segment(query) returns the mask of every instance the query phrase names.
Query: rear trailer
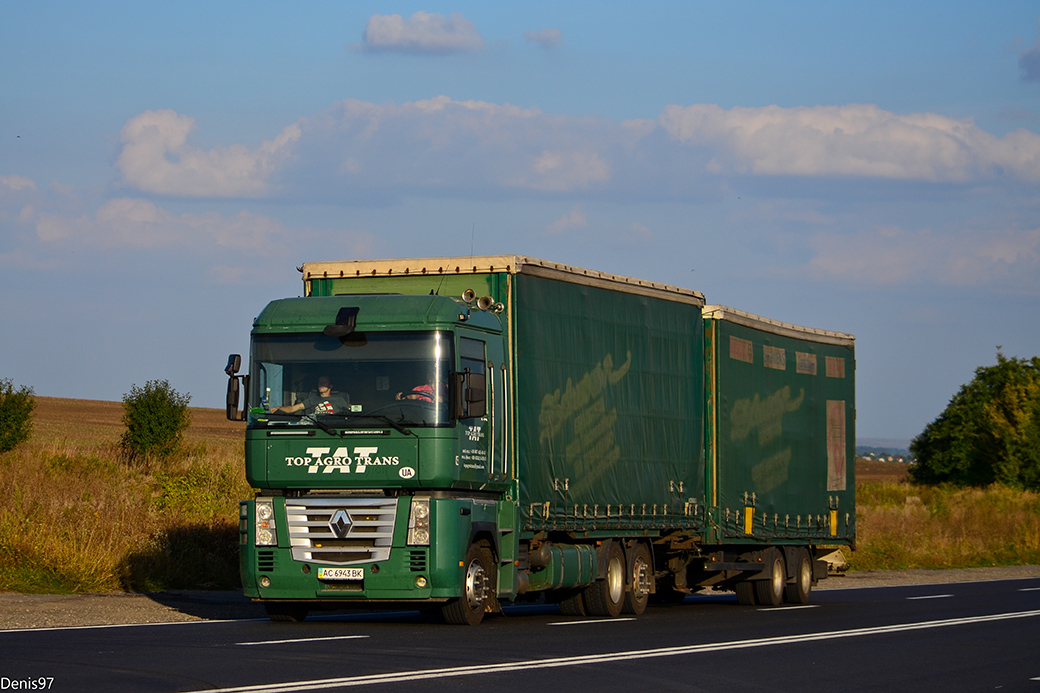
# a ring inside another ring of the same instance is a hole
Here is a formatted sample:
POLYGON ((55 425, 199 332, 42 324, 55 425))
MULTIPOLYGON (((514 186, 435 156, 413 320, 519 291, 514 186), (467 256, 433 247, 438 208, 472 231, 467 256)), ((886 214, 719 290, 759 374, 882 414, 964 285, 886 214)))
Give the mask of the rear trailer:
POLYGON ((474 624, 505 602, 546 598, 571 614, 641 613, 653 595, 666 602, 703 588, 734 589, 744 604, 807 600, 813 582, 827 574, 821 559, 829 550, 854 543, 853 483, 844 463, 853 459, 853 338, 847 335, 784 324, 718 306, 704 307, 704 296, 692 290, 518 256, 308 263, 302 267, 306 297, 271 302, 254 325, 249 377, 238 376, 235 357, 229 361, 229 417, 247 419, 246 475, 259 493, 241 506, 242 575, 247 595, 264 602, 273 618, 295 621, 314 609, 390 604, 439 607, 448 622, 474 624), (320 376, 331 377, 335 391, 315 410, 286 412, 316 401, 307 391, 320 376), (247 402, 237 408, 240 380, 247 402), (421 376, 430 382, 409 390, 421 376))
POLYGON ((788 600, 806 602, 810 585, 827 574, 828 564, 841 565, 841 547, 853 548, 855 537, 854 479, 855 425, 854 336, 847 334, 791 325, 723 306, 711 305, 704 307, 705 338, 706 488, 711 527, 703 539, 705 550, 714 545, 720 549, 701 565, 701 581, 718 571, 721 584, 735 589, 743 602, 778 603, 785 584, 788 600), (763 572, 751 575, 746 568, 734 580, 728 569, 748 561, 767 566, 763 572), (780 561, 785 569, 784 586, 773 573, 780 561))

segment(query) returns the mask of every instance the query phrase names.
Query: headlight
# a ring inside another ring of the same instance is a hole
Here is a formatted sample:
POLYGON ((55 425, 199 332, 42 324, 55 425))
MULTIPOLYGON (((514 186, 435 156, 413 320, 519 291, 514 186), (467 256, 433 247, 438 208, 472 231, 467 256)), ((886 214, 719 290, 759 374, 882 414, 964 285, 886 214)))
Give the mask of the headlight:
POLYGON ((277 544, 277 538, 275 530, 275 526, 273 506, 273 501, 269 499, 257 499, 255 503, 255 542, 257 546, 272 546, 277 544))
POLYGON ((429 545, 430 541, 430 502, 429 498, 413 498, 411 502, 407 543, 410 545, 429 545))

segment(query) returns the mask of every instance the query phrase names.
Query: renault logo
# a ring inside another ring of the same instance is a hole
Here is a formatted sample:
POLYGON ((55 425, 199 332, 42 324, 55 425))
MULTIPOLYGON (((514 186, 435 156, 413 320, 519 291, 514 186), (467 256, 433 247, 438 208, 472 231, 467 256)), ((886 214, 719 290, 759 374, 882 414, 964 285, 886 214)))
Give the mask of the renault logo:
POLYGON ((332 515, 328 524, 331 531, 334 536, 339 539, 345 539, 353 524, 351 517, 345 509, 338 509, 332 515))

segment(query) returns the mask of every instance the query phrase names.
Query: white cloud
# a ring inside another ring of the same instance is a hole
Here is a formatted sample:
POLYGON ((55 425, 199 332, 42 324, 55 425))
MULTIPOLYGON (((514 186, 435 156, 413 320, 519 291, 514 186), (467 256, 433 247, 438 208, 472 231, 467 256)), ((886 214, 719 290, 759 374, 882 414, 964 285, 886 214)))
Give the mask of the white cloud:
POLYGON ((203 251, 216 246, 267 254, 276 251, 272 241, 284 233, 284 227, 277 221, 245 211, 229 217, 214 212, 176 215, 148 200, 131 198, 118 198, 105 202, 93 215, 65 216, 49 211, 38 215, 34 222, 35 230, 40 241, 51 244, 61 242, 91 246, 148 248, 181 247, 203 251))
POLYGON ((195 128, 194 118, 168 110, 147 111, 129 120, 120 133, 123 148, 115 164, 127 183, 143 191, 166 195, 179 195, 205 197, 257 197, 269 192, 268 179, 280 163, 284 162, 292 145, 301 135, 298 125, 290 125, 273 139, 254 149, 239 144, 202 151, 188 144, 188 136, 195 128))
POLYGON ((562 31, 558 28, 546 27, 537 31, 528 31, 524 32, 524 36, 528 41, 539 44, 544 48, 555 48, 562 45, 562 31))
POLYGON ((16 220, 23 224, 34 215, 34 205, 38 203, 41 197, 33 180, 22 176, 14 175, 6 176, 0 175, 0 221, 16 220))
POLYGON ((16 192, 24 190, 36 190, 35 182, 28 178, 16 175, 9 176, 0 176, 0 186, 16 192))
POLYGON ((599 188, 611 179, 611 167, 605 156, 604 145, 614 146, 625 135, 621 128, 607 120, 547 115, 538 110, 476 101, 455 101, 443 95, 432 99, 400 104, 375 104, 352 100, 343 101, 331 110, 300 122, 302 136, 294 150, 295 162, 285 170, 280 183, 292 188, 291 195, 314 195, 343 200, 345 195, 362 196, 420 194, 440 196, 477 196, 541 192, 558 193, 599 188))
POLYGON ((440 97, 399 104, 346 100, 325 111, 297 121, 257 148, 238 144, 203 150, 188 143, 195 120, 171 111, 148 111, 130 120, 123 129, 123 149, 116 163, 126 183, 145 193, 205 197, 257 197, 344 204, 413 195, 447 198, 545 195, 605 196, 614 199, 691 199, 712 195, 731 176, 810 178, 841 177, 971 184, 1007 181, 1040 182, 1040 135, 1021 128, 999 138, 980 129, 972 122, 930 113, 899 115, 868 105, 786 108, 777 107, 724 109, 712 105, 668 106, 657 121, 624 121, 543 113, 540 109, 440 97))
POLYGON ((585 228, 587 225, 587 218, 583 206, 579 204, 573 207, 570 211, 559 218, 547 227, 546 232, 552 235, 558 235, 571 228, 585 228))
POLYGON ((424 54, 445 54, 478 51, 484 47, 484 42, 474 24, 460 13, 453 13, 448 17, 438 14, 419 11, 406 19, 400 15, 374 15, 370 17, 364 30, 362 43, 358 47, 367 52, 394 52, 424 54))
POLYGON ((861 284, 893 285, 920 283, 965 287, 981 286, 996 287, 1011 293, 1040 294, 1040 229, 1017 230, 938 232, 927 229, 911 232, 889 225, 872 231, 850 235, 818 235, 809 244, 814 255, 806 267, 797 268, 794 273, 804 277, 806 272, 818 279, 861 284))
POLYGON ((531 169, 524 174, 512 179, 511 183, 518 187, 525 187, 537 190, 560 192, 571 190, 575 188, 586 188, 596 183, 601 183, 610 180, 610 166, 595 152, 567 151, 544 151, 533 163, 531 169))
POLYGON ((679 142, 709 147, 717 153, 711 168, 717 171, 766 175, 821 176, 839 175, 884 178, 965 182, 988 176, 1009 174, 1027 181, 1040 181, 1040 135, 1021 129, 1000 139, 978 128, 971 120, 959 120, 929 113, 898 115, 871 105, 826 106, 789 108, 774 107, 722 109, 716 105, 667 106, 660 119, 661 126, 679 142))

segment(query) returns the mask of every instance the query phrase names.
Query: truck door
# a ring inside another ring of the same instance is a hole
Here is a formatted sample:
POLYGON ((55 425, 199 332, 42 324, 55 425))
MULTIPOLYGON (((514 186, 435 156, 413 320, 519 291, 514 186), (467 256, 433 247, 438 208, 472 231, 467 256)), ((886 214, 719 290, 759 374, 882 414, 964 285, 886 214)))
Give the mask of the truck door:
POLYGON ((508 477, 505 452, 506 433, 501 424, 504 420, 507 395, 506 389, 507 375, 504 369, 504 350, 500 338, 476 333, 459 337, 459 359, 460 383, 473 390, 475 384, 480 384, 481 392, 469 392, 460 397, 463 410, 458 417, 462 426, 461 464, 464 478, 473 478, 479 474, 483 481, 505 481, 508 477))
POLYGON ((460 479, 477 480, 485 483, 492 478, 491 440, 493 435, 493 415, 488 406, 488 374, 486 353, 487 346, 482 334, 471 336, 460 336, 458 345, 459 370, 455 385, 460 390, 455 398, 457 408, 456 415, 461 426, 460 455, 460 479))

